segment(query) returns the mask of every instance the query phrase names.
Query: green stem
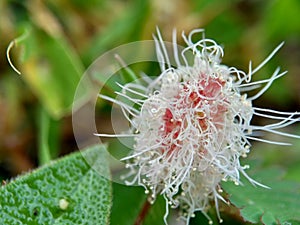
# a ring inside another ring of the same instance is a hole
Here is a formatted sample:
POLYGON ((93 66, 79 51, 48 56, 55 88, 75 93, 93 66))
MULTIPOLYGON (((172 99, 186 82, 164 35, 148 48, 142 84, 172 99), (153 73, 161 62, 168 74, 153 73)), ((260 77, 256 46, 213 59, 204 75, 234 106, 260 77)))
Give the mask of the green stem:
POLYGON ((38 153, 39 165, 43 165, 51 161, 51 157, 49 145, 48 141, 50 124, 50 118, 46 111, 42 108, 44 107, 39 107, 38 112, 39 116, 38 121, 38 153))

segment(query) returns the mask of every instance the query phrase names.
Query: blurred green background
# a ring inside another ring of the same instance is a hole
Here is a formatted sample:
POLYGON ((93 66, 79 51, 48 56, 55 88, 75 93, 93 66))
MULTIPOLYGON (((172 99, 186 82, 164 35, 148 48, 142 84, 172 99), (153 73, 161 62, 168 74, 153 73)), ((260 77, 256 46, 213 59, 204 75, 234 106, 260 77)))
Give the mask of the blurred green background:
MULTIPOLYGON (((280 43, 285 40, 285 45, 266 67, 264 67, 253 79, 262 79, 271 75, 278 65, 289 74, 277 81, 264 96, 254 103, 259 106, 287 111, 300 111, 300 0, 225 0, 98 0, 83 1, 79 0, 53 0, 49 1, 33 0, 1 0, 0 5, 0 117, 0 179, 8 179, 38 166, 49 160, 68 153, 77 148, 72 131, 71 110, 74 93, 80 78, 85 70, 95 59, 106 51, 125 43, 140 40, 151 40, 157 25, 167 41, 170 41, 173 28, 186 33, 196 28, 205 28, 207 37, 214 39, 225 48, 223 63, 247 71, 250 59, 255 67, 280 43), (9 66, 5 53, 10 42, 16 38, 15 46, 11 49, 11 60, 21 72, 20 76, 9 66)), ((286 149, 265 145, 258 145, 253 151, 253 157, 261 158, 268 164, 275 163, 285 165, 291 170, 291 177, 298 179, 300 142, 291 140, 295 145, 286 149)), ((299 125, 289 128, 291 132, 300 133, 299 125)), ((98 112, 100 122, 108 117, 98 112)), ((151 68, 145 67, 145 73, 151 75, 151 68)), ((256 118, 255 122, 264 123, 256 118)))

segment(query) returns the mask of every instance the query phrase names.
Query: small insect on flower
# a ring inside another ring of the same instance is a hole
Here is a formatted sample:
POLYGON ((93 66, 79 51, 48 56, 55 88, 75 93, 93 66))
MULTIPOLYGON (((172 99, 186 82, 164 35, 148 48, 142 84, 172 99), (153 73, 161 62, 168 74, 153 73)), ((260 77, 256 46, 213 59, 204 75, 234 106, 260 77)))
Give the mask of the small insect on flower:
MULTIPOLYGON (((299 139, 299 136, 278 130, 299 121, 299 112, 291 113, 256 107, 252 103, 264 93, 275 80, 286 74, 277 68, 270 78, 258 81, 251 81, 251 77, 263 67, 283 45, 283 43, 276 47, 266 59, 254 69, 250 61, 248 73, 222 64, 223 50, 214 40, 204 38, 204 29, 195 29, 188 36, 182 35, 187 47, 180 51, 176 39, 176 31, 173 32, 173 51, 174 59, 177 65, 171 65, 168 51, 159 31, 155 40, 157 56, 160 63, 161 74, 153 80, 147 76, 142 77, 144 82, 128 83, 124 85, 119 85, 123 91, 117 94, 122 97, 118 100, 103 95, 99 97, 120 105, 131 126, 130 135, 134 136, 135 143, 131 154, 123 159, 130 171, 127 180, 131 175, 131 181, 126 180, 128 185, 137 183, 145 188, 150 197, 149 201, 153 203, 158 195, 163 195, 166 201, 166 213, 164 218, 166 225, 169 208, 181 208, 181 217, 188 224, 191 217, 195 216, 195 211, 200 211, 212 222, 207 213, 207 209, 212 199, 215 203, 218 220, 222 222, 219 212, 218 203, 219 199, 226 202, 222 196, 221 181, 233 181, 236 185, 240 184, 240 175, 245 176, 252 184, 268 188, 250 178, 245 171, 249 166, 240 164, 240 157, 246 157, 250 150, 252 140, 278 145, 289 145, 286 143, 264 139, 256 135, 267 132, 299 139), (261 126, 251 124, 252 116, 257 116, 272 119, 273 123, 261 126), (194 33, 203 33, 203 38, 196 42, 191 41, 194 33), (186 54, 190 50, 193 55, 193 62, 189 64, 186 54), (248 96, 246 91, 259 89, 253 96, 248 96)), ((97 134, 104 137, 112 135, 97 134)))

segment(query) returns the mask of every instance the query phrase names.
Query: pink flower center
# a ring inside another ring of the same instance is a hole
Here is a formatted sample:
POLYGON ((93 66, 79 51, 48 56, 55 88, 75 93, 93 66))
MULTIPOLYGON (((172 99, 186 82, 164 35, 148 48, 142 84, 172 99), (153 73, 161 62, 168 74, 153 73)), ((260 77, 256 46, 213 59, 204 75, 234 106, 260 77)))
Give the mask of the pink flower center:
MULTIPOLYGON (((189 82, 185 82, 177 95, 174 97, 175 103, 171 103, 169 107, 165 111, 163 118, 164 123, 161 127, 161 134, 165 141, 163 143, 164 148, 161 150, 164 152, 166 151, 171 153, 175 150, 180 150, 183 142, 184 141, 179 138, 180 132, 186 131, 188 124, 192 121, 194 127, 196 127, 202 135, 209 129, 209 123, 213 123, 215 127, 222 128, 222 123, 224 119, 224 114, 226 111, 226 99, 222 93, 222 87, 224 86, 225 82, 217 78, 213 78, 209 77, 209 79, 202 79, 193 83, 189 82), (190 121, 188 123, 188 117, 190 121)), ((202 148, 201 152, 206 152, 202 148)))

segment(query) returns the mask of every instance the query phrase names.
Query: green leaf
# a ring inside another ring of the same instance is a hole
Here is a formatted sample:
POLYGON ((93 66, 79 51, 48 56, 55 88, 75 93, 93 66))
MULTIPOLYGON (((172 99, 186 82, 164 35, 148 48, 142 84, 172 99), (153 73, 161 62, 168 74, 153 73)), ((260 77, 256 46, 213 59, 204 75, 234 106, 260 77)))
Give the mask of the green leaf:
POLYGON ((109 218, 111 198, 111 186, 110 181, 99 175, 92 167, 97 165, 97 171, 101 170, 105 177, 109 176, 107 160, 103 157, 106 150, 103 145, 98 145, 80 152, 77 152, 49 164, 32 172, 20 177, 4 186, 0 188, 0 224, 20 224, 36 225, 41 224, 48 225, 63 224, 85 224, 98 225, 107 224, 109 218), (85 159, 89 159, 90 164, 87 163, 85 159))
MULTIPOLYGON (((285 177, 286 179, 298 182, 300 182, 300 175, 299 177, 300 171, 300 151, 299 153, 300 145, 300 140, 296 140, 298 141, 292 142, 294 151, 292 151, 292 154, 288 154, 289 158, 283 159, 284 161, 282 162, 286 162, 288 164, 287 173, 285 177)), ((296 134, 298 133, 299 135, 299 129, 298 127, 296 134)))
POLYGON ((63 36, 53 36, 34 26, 27 26, 27 35, 23 35, 22 38, 16 39, 14 42, 18 50, 24 54, 20 57, 20 71, 23 77, 44 106, 53 117, 59 118, 71 112, 74 95, 78 84, 84 69, 80 60, 63 36))
POLYGON ((275 40, 281 41, 286 38, 294 36, 299 37, 300 27, 298 22, 296 18, 298 18, 300 11, 300 2, 297 0, 289 0, 281 1, 272 1, 265 9, 263 13, 262 23, 264 35, 266 35, 268 39, 272 38, 273 42, 275 40))
POLYGON ((289 166, 287 175, 286 177, 287 179, 295 181, 300 182, 300 175, 299 177, 300 171, 300 162, 299 159, 297 163, 293 163, 293 164, 289 166))
POLYGON ((143 205, 146 200, 146 195, 142 187, 127 186, 115 183, 113 183, 113 203, 111 213, 110 224, 113 225, 133 225, 136 220, 143 205))
POLYGON ((222 183, 222 186, 229 195, 230 202, 240 209, 241 215, 245 220, 253 223, 257 223, 261 222, 266 225, 277 224, 282 224, 286 222, 296 221, 300 221, 300 183, 282 180, 283 173, 282 169, 275 168, 271 169, 265 169, 252 176, 252 178, 272 188, 268 189, 260 187, 256 187, 252 185, 243 177, 242 181, 246 186, 236 186, 230 182, 222 183))
POLYGON ((124 225, 141 224, 145 225, 160 224, 164 224, 163 218, 165 213, 165 200, 162 196, 158 196, 158 197, 153 205, 147 202, 147 196, 144 191, 143 187, 133 186, 127 186, 115 183, 113 185, 113 203, 111 217, 111 225, 124 225))
POLYGON ((149 14, 150 5, 148 0, 133 0, 128 7, 129 10, 127 10, 118 18, 114 20, 109 24, 106 27, 101 33, 97 34, 90 44, 83 57, 83 61, 88 65, 96 58, 101 54, 107 50, 111 49, 116 46, 131 41, 136 41, 141 34, 143 29, 143 24, 149 14))
MULTIPOLYGON (((143 225, 162 224, 164 224, 164 217, 166 210, 166 203, 165 199, 161 196, 159 196, 156 200, 154 204, 150 206, 149 212, 148 212, 146 217, 145 218, 143 225)), ((174 209, 169 209, 169 211, 173 210, 174 209)))

